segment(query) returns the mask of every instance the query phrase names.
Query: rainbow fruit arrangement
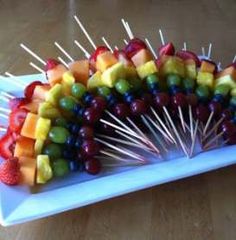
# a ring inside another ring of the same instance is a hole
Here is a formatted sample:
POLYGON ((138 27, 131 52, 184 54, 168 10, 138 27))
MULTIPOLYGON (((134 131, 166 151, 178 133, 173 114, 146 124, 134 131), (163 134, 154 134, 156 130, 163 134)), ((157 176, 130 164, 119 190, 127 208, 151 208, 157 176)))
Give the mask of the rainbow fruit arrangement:
POLYGON ((235 117, 236 101, 236 64, 232 64, 219 72, 216 64, 209 59, 199 59, 195 53, 187 50, 176 51, 172 43, 163 44, 158 50, 158 58, 154 57, 144 41, 134 37, 127 44, 124 49, 113 51, 105 46, 98 46, 89 59, 73 61, 66 66, 54 59, 47 59, 45 72, 49 83, 37 81, 33 82, 26 87, 22 98, 9 98, 9 125, 6 132, 0 140, 0 155, 4 160, 0 167, 0 178, 2 182, 9 185, 24 184, 31 186, 46 183, 55 177, 63 177, 71 171, 85 171, 90 174, 98 174, 102 169, 104 155, 124 164, 120 166, 143 164, 147 162, 144 152, 155 154, 159 159, 164 158, 170 149, 179 149, 188 157, 192 157, 197 140, 202 147, 202 151, 226 144, 236 144, 236 121, 235 117), (133 159, 126 162, 125 158, 133 159), (139 155, 135 152, 139 148, 139 155))

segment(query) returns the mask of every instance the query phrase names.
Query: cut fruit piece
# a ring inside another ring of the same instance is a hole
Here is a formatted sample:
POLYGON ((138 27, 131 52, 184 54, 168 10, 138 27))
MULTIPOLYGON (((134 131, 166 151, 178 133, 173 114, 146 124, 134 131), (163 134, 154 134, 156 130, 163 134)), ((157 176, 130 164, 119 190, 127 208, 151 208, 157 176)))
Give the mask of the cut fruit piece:
POLYGON ((58 83, 61 83, 63 75, 67 70, 67 69, 63 64, 59 64, 57 65, 53 68, 47 71, 47 77, 49 82, 51 86, 53 86, 58 83))
POLYGON ((71 88, 74 83, 75 83, 75 79, 73 75, 70 71, 68 71, 63 74, 62 85, 62 91, 64 95, 71 95, 71 88))
POLYGON ((215 70, 215 65, 212 63, 208 61, 203 60, 201 63, 200 71, 202 72, 206 72, 211 73, 213 74, 215 70))
POLYGON ((45 140, 44 142, 44 140, 36 139, 34 146, 34 148, 35 156, 36 156, 42 153, 43 148, 45 140))
POLYGON ((55 84, 48 92, 46 96, 46 99, 45 100, 55 106, 57 106, 60 98, 62 97, 62 85, 60 84, 55 84))
POLYGON ((20 159, 19 157, 20 168, 21 176, 20 180, 20 184, 24 185, 33 186, 35 185, 36 167, 36 159, 28 157, 21 157, 20 159))
POLYGON ((230 75, 233 80, 236 81, 236 69, 232 66, 229 67, 220 72, 216 75, 216 79, 223 77, 227 75, 230 75))
POLYGON ((28 113, 24 122, 23 126, 21 130, 21 135, 28 138, 35 139, 36 139, 35 136, 36 127, 38 119, 38 115, 32 113, 28 113))
POLYGON ((17 139, 15 148, 14 153, 14 157, 19 157, 17 158, 24 157, 33 157, 35 155, 34 148, 35 141, 32 139, 24 137, 19 137, 21 138, 17 139))
POLYGON ((39 117, 39 118, 37 122, 35 134, 36 139, 45 140, 46 140, 48 134, 50 130, 51 124, 51 120, 46 118, 39 117))
POLYGON ((214 85, 214 75, 212 73, 204 72, 198 72, 197 79, 197 83, 200 85, 204 85, 209 87, 213 89, 214 85))
POLYGON ((80 61, 75 61, 69 64, 69 69, 73 75, 76 81, 76 82, 80 82, 84 84, 85 85, 87 85, 87 83, 89 76, 89 61, 87 60, 78 60, 80 61))
POLYGON ((158 70, 154 61, 152 61, 154 60, 150 61, 138 67, 137 66, 137 71, 140 78, 143 79, 147 77, 147 76, 158 72, 158 70))
POLYGON ((32 98, 33 99, 39 99, 44 101, 46 98, 46 96, 48 92, 50 89, 50 85, 39 85, 35 87, 34 92, 32 98))
POLYGON ((183 60, 177 57, 166 56, 168 57, 163 59, 164 60, 162 64, 160 69, 161 75, 166 76, 170 74, 176 74, 182 77, 186 76, 185 75, 185 66, 183 60))
POLYGON ((141 50, 134 55, 131 59, 134 65, 137 67, 141 66, 146 63, 152 60, 153 60, 152 56, 149 50, 145 49, 143 49, 141 50))
POLYGON ((39 105, 38 113, 40 117, 42 117, 52 119, 60 117, 61 115, 60 111, 55 107, 51 105, 51 104, 47 102, 44 102, 39 105))
POLYGON ((103 53, 98 55, 97 57, 96 66, 97 70, 101 71, 102 72, 103 72, 110 67, 117 63, 118 61, 114 55, 114 54, 109 51, 107 51, 103 53))
POLYGON ((37 173, 36 182, 39 184, 44 184, 49 181, 52 177, 53 176, 52 169, 50 165, 50 161, 48 155, 38 155, 37 158, 37 173))
POLYGON ((102 77, 102 75, 100 71, 98 71, 92 75, 88 80, 87 85, 87 87, 89 90, 92 89, 102 86, 103 86, 102 77))
POLYGON ((103 86, 111 87, 115 87, 114 86, 117 80, 121 78, 125 78, 125 69, 123 64, 121 63, 117 63, 111 67, 104 72, 103 71, 102 78, 103 86))
POLYGON ((39 106, 42 102, 42 100, 36 99, 32 99, 32 101, 26 104, 21 106, 20 108, 23 109, 30 111, 29 112, 37 114, 38 112, 39 106))
POLYGON ((135 67, 131 66, 124 66, 125 70, 125 73, 126 79, 130 80, 128 79, 136 78, 137 76, 137 72, 135 67))
POLYGON ((223 84, 228 85, 231 89, 235 89, 236 87, 236 82, 232 76, 233 75, 224 75, 216 79, 216 84, 217 86, 223 84))
POLYGON ((185 65, 185 74, 187 78, 196 79, 197 75, 197 69, 195 61, 192 59, 188 59, 184 61, 185 65))

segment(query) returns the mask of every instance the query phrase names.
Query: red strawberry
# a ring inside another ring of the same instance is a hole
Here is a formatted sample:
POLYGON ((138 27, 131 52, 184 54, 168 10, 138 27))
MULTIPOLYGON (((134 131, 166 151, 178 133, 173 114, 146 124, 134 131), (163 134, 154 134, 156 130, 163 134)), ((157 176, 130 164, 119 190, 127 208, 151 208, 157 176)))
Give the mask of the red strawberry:
POLYGON ((19 132, 21 129, 27 115, 28 111, 24 109, 17 109, 13 111, 12 111, 9 116, 9 129, 13 132, 19 132))
POLYGON ((200 61, 197 55, 194 53, 190 51, 180 50, 182 51, 178 51, 176 54, 176 56, 177 56, 182 59, 185 60, 191 59, 194 60, 198 68, 199 67, 200 67, 201 62, 200 61))
POLYGON ((1 137, 0 142, 0 156, 4 158, 5 159, 7 159, 13 156, 14 142, 15 142, 14 139, 13 135, 8 131, 6 134, 1 137))
POLYGON ((25 88, 24 93, 24 94, 27 99, 31 99, 32 97, 36 86, 41 85, 43 85, 43 83, 39 81, 35 81, 31 83, 25 88))
POLYGON ((18 158, 11 158, 4 162, 3 162, 1 166, 0 167, 0 180, 4 183, 8 185, 16 185, 19 183, 20 179, 20 167, 19 163, 18 158))
POLYGON ((91 55, 90 60, 90 62, 96 62, 97 58, 97 56, 107 51, 110 51, 110 49, 105 46, 100 46, 96 48, 95 52, 91 55))
POLYGON ((49 58, 48 60, 47 58, 45 70, 46 71, 50 70, 54 68, 61 63, 59 61, 55 59, 49 58))
POLYGON ((171 42, 169 43, 168 43, 164 45, 163 45, 158 49, 158 53, 159 57, 165 55, 173 56, 175 52, 175 50, 174 46, 171 42))
POLYGON ((10 99, 8 104, 9 104, 10 109, 13 111, 19 108, 24 105, 29 103, 29 100, 25 98, 13 98, 15 99, 10 99))

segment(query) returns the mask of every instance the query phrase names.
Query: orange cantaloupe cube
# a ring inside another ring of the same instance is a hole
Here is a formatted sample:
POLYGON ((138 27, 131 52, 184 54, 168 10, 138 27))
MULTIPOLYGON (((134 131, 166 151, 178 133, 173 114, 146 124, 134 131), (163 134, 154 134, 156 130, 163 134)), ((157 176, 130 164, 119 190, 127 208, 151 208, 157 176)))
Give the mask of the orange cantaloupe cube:
POLYGON ((105 51, 107 52, 102 53, 97 56, 96 65, 97 70, 101 71, 102 72, 103 72, 110 67, 117 63, 118 61, 114 55, 109 51, 105 51))
POLYGON ((29 112, 37 114, 38 112, 39 106, 42 102, 42 100, 36 99, 32 99, 32 101, 20 107, 21 108, 28 110, 29 112))
POLYGON ((27 157, 21 157, 20 159, 19 157, 20 171, 21 173, 20 184, 24 185, 33 186, 35 185, 36 171, 36 159, 27 157))
POLYGON ((34 147, 35 141, 32 139, 24 137, 21 136, 19 139, 17 139, 14 151, 14 157, 19 157, 17 158, 24 157, 33 157, 34 155, 34 147))
POLYGON ((214 73, 215 69, 215 65, 207 61, 202 60, 204 61, 201 62, 200 71, 203 72, 214 73))
POLYGON ((47 94, 50 89, 50 85, 39 85, 37 86, 36 86, 33 94, 32 99, 36 99, 45 100, 47 94))
POLYGON ((79 82, 85 85, 87 85, 87 83, 89 76, 89 61, 87 60, 78 60, 80 61, 75 61, 69 64, 69 69, 71 73, 72 73, 77 83, 78 82, 79 82))
POLYGON ((225 68, 224 70, 220 72, 216 75, 216 79, 220 78, 224 76, 229 75, 236 81, 236 69, 232 66, 225 68))
POLYGON ((21 135, 28 138, 35 139, 36 139, 35 137, 36 127, 38 119, 38 115, 32 113, 28 113, 26 117, 25 121, 21 130, 21 135))
POLYGON ((53 86, 58 83, 61 83, 62 78, 64 73, 67 71, 68 71, 66 67, 64 65, 60 64, 58 65, 52 69, 48 70, 47 73, 47 77, 49 82, 51 86, 53 86))
POLYGON ((153 60, 151 53, 146 49, 141 49, 143 50, 138 51, 131 59, 133 63, 136 67, 138 67, 152 60, 153 60))

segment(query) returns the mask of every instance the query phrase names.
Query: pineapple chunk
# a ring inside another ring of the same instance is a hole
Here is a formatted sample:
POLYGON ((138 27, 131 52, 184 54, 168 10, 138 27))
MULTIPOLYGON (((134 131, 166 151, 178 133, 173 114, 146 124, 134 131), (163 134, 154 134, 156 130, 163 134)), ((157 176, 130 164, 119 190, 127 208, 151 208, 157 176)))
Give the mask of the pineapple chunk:
POLYGON ((59 110, 55 107, 51 105, 51 104, 47 102, 44 102, 39 105, 38 113, 40 117, 42 117, 52 119, 56 118, 61 116, 61 114, 59 110))
POLYGON ((154 60, 150 61, 138 67, 137 66, 137 71, 140 78, 143 79, 147 77, 147 76, 158 72, 158 70, 154 61, 152 61, 154 60))
POLYGON ((114 87, 114 86, 116 82, 119 78, 125 78, 125 69, 123 64, 121 63, 117 63, 111 67, 104 72, 103 71, 102 78, 102 82, 104 86, 110 87, 114 87))
POLYGON ((58 102, 62 95, 62 85, 57 83, 58 84, 56 84, 50 89, 46 95, 46 99, 45 100, 55 106, 57 106, 58 102))
POLYGON ((230 93, 232 97, 236 97, 236 88, 233 88, 230 93))
POLYGON ((233 89, 236 88, 236 82, 232 77, 231 75, 225 75, 216 79, 216 85, 224 84, 229 86, 229 87, 233 89))
POLYGON ((195 61, 191 59, 189 59, 185 61, 185 74, 187 78, 196 79, 197 75, 197 70, 195 61))
POLYGON ((35 135, 36 139, 45 140, 46 140, 48 134, 50 130, 51 124, 51 120, 49 119, 40 117, 37 122, 35 135))
POLYGON ((88 80, 87 84, 87 88, 90 90, 91 89, 96 88, 100 86, 103 86, 102 77, 101 77, 102 75, 100 71, 98 71, 92 75, 88 80))
POLYGON ((103 72, 110 67, 117 63, 118 61, 113 54, 109 51, 102 53, 97 56, 96 64, 96 68, 100 71, 103 72))
POLYGON ((70 71, 68 71, 63 74, 62 83, 62 91, 64 95, 70 95, 71 93, 71 88, 74 83, 75 83, 75 79, 73 75, 70 71))
POLYGON ((48 155, 38 155, 37 158, 37 173, 36 182, 39 184, 44 184, 50 180, 52 178, 53 174, 52 169, 50 165, 50 161, 48 155))
POLYGON ((205 85, 211 88, 215 87, 214 86, 214 75, 212 73, 204 72, 198 72, 197 79, 197 83, 200 85, 205 85))
POLYGON ((163 63, 160 70, 162 75, 166 76, 167 75, 172 74, 176 74, 181 76, 182 77, 186 76, 185 75, 185 68, 183 60, 177 57, 173 57, 169 56, 163 63))
POLYGON ((42 153, 42 151, 44 144, 44 140, 38 139, 36 139, 34 147, 35 156, 36 156, 42 153))

